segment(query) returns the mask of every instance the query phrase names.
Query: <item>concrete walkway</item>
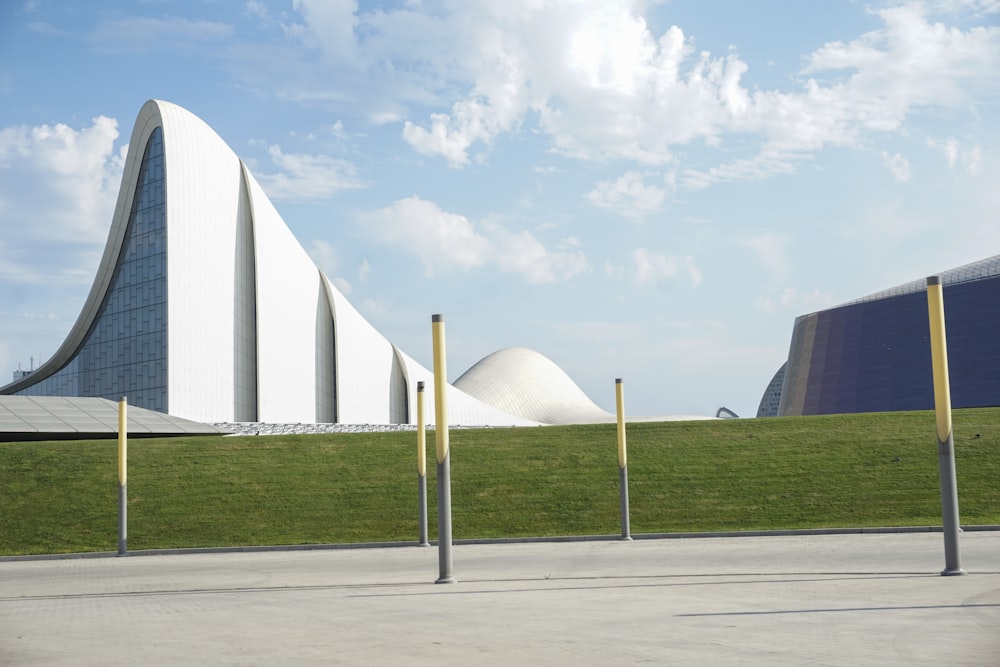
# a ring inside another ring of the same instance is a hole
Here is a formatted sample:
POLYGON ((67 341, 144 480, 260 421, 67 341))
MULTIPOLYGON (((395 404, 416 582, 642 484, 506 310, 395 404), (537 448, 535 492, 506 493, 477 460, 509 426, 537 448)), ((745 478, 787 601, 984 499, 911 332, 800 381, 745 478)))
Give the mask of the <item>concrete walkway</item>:
POLYGON ((438 585, 437 547, 203 554, 0 562, 0 664, 5 665, 541 665, 709 664, 812 665, 1000 665, 1000 532, 966 533, 961 537, 962 563, 968 576, 944 577, 943 536, 939 533, 827 535, 556 543, 457 545, 453 549, 456 584, 438 585))

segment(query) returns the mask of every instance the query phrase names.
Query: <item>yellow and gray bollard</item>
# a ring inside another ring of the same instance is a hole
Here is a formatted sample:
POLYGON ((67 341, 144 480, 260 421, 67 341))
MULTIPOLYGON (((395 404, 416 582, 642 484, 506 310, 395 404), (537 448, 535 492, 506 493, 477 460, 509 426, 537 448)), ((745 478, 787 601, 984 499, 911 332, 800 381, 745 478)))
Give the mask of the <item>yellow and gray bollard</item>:
POLYGON ((631 540, 630 531, 630 519, 628 489, 627 454, 626 447, 625 415, 624 410, 623 384, 622 378, 615 379, 616 392, 617 432, 620 492, 621 518, 621 535, 623 540, 631 540))
POLYGON ((119 401, 118 422, 118 466, 119 500, 118 543, 118 556, 127 555, 127 396, 121 396, 119 401))
POLYGON ((946 568, 940 573, 945 576, 965 574, 960 562, 959 536, 960 526, 954 454, 954 443, 951 406, 943 296, 943 290, 939 276, 929 276, 927 280, 927 290, 933 375, 942 513, 942 527, 944 536, 946 568))
POLYGON ((444 319, 443 315, 435 314, 432 318, 434 386, 435 392, 435 433, 437 468, 438 534, 439 560, 439 577, 435 583, 455 583, 456 580, 452 573, 452 532, 450 482, 450 461, 448 425, 444 319))
POLYGON ((426 428, 424 414, 424 396, 425 384, 422 380, 417 382, 417 452, 418 470, 419 546, 429 546, 428 533, 427 498, 426 477, 426 428))

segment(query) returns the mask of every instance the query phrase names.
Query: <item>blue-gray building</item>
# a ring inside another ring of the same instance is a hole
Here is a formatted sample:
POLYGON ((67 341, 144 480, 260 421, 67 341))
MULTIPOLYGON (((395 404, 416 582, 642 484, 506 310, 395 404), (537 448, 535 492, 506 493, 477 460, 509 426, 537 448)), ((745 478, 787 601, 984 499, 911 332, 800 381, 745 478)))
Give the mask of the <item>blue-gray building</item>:
MULTIPOLYGON (((926 282, 924 278, 828 309, 798 317, 794 325, 788 359, 765 390, 757 416, 786 416, 932 409, 934 405, 926 282)), ((952 404, 954 408, 1000 406, 1000 255, 940 273, 943 289, 952 404)))

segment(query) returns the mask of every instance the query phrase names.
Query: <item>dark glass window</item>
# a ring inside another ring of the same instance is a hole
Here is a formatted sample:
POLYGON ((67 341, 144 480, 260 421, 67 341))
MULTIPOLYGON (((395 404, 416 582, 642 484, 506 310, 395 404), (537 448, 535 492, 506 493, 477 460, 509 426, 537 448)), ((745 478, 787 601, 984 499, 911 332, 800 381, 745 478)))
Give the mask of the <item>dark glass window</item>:
POLYGON ((114 400, 126 394, 130 404, 163 412, 167 412, 167 308, 165 186, 162 131, 156 127, 147 142, 121 254, 110 287, 96 319, 75 356, 59 372, 18 393, 42 396, 54 395, 103 397, 114 400))

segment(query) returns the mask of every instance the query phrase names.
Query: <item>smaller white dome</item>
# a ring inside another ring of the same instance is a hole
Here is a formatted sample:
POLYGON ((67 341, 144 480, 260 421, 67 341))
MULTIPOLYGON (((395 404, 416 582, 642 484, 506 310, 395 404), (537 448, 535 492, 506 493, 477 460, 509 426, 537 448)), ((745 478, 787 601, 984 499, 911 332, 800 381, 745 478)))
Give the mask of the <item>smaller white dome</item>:
POLYGON ((479 361, 453 383, 456 388, 495 408, 514 415, 546 424, 576 424, 615 421, 614 415, 601 409, 580 389, 568 375, 551 360, 537 352, 526 348, 514 347, 498 350, 479 361))

